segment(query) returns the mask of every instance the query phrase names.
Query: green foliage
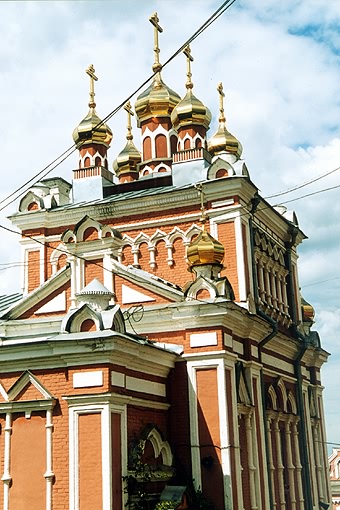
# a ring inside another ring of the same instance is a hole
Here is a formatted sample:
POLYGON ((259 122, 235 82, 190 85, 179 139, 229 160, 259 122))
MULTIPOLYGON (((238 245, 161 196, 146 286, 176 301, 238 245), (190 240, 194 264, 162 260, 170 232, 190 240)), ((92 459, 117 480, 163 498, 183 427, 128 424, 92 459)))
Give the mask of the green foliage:
POLYGON ((168 500, 164 500, 157 503, 155 507, 155 510, 167 510, 176 509, 176 508, 180 503, 179 501, 175 502, 175 501, 168 500))

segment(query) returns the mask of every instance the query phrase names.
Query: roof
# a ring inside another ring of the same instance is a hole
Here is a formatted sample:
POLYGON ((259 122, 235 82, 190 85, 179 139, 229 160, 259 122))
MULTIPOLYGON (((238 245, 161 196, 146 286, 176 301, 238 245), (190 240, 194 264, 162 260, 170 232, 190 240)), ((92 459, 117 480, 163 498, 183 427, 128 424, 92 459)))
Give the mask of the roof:
POLYGON ((0 314, 4 311, 6 310, 12 305, 21 299, 22 299, 23 295, 20 293, 14 293, 16 294, 4 295, 0 295, 0 314))

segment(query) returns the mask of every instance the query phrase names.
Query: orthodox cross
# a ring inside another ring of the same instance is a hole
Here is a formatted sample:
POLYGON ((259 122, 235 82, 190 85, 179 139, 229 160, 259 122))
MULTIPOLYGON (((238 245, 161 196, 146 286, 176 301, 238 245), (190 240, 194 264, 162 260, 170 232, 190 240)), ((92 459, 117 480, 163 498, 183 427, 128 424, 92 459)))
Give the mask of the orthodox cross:
POLYGON ((195 61, 191 54, 191 50, 189 44, 183 51, 184 54, 187 58, 187 79, 186 88, 189 89, 193 88, 193 84, 191 80, 192 75, 191 70, 191 62, 195 61))
POLYGON ((131 108, 131 103, 129 102, 127 102, 124 107, 124 108, 127 112, 127 135, 126 137, 128 141, 133 139, 132 130, 131 118, 134 114, 131 108))
POLYGON ((95 74, 95 70, 93 64, 92 64, 86 69, 86 73, 90 76, 90 94, 89 92, 90 98, 89 107, 91 108, 95 108, 96 106, 96 104, 94 100, 95 93, 94 90, 94 81, 98 81, 98 79, 96 75, 95 74))
POLYGON ((218 85, 217 90, 219 94, 219 104, 220 114, 219 121, 221 122, 225 122, 224 107, 223 103, 225 95, 223 89, 223 85, 221 81, 218 85))
POLYGON ((202 224, 204 231, 206 221, 208 220, 208 216, 206 213, 204 202, 205 197, 203 189, 203 185, 200 183, 194 185, 195 187, 198 191, 200 197, 201 207, 201 216, 200 220, 202 224))
POLYGON ((155 73, 160 71, 162 67, 159 60, 159 56, 160 50, 159 45, 158 34, 163 32, 163 31, 162 27, 158 24, 159 20, 157 13, 155 12, 149 19, 149 20, 152 24, 154 27, 154 47, 155 61, 152 67, 152 69, 155 73))

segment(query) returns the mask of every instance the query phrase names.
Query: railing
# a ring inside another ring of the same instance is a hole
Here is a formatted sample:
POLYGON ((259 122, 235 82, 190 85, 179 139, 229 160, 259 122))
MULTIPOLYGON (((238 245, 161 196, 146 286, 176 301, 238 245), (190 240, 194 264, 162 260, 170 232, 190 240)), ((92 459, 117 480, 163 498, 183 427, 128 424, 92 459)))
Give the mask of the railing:
POLYGON ((108 180, 108 181, 113 182, 113 174, 109 170, 102 166, 90 166, 92 167, 81 168, 73 170, 74 175, 74 179, 80 179, 84 178, 97 176, 101 176, 108 180))
POLYGON ((191 149, 187 149, 177 152, 176 151, 173 155, 173 163, 188 161, 199 159, 204 159, 209 163, 210 163, 212 158, 210 154, 205 148, 201 147, 196 147, 198 148, 191 149))

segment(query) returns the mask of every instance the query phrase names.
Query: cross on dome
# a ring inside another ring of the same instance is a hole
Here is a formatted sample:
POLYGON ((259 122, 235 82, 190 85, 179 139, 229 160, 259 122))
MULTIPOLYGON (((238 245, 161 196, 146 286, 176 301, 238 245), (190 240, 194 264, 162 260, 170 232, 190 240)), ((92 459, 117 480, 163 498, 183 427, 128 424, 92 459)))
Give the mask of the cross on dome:
POLYGON ((188 79, 186 84, 186 88, 189 89, 193 88, 193 84, 191 79, 192 75, 191 70, 191 62, 195 61, 191 54, 191 50, 189 44, 183 51, 184 54, 187 58, 187 77, 188 79))
POLYGON ((217 90, 219 94, 219 99, 220 105, 219 110, 220 108, 220 114, 219 121, 221 122, 225 122, 224 107, 224 100, 225 94, 223 90, 223 86, 222 82, 220 82, 217 87, 217 90))
POLYGON ((155 61, 152 67, 152 69, 155 73, 160 71, 162 67, 160 63, 159 56, 160 51, 158 34, 163 32, 162 28, 159 24, 159 19, 156 11, 152 16, 150 16, 149 20, 154 27, 154 47, 155 61))
POLYGON ((131 118, 134 114, 134 112, 132 110, 130 101, 125 104, 124 109, 126 110, 127 114, 127 137, 126 135, 127 140, 132 140, 133 138, 132 131, 132 127, 131 118))
POLYGON ((95 74, 95 69, 92 63, 86 70, 86 73, 89 75, 90 79, 90 93, 89 91, 90 98, 89 107, 91 108, 95 108, 96 106, 96 104, 94 100, 95 93, 94 90, 94 81, 98 81, 98 77, 95 74))

